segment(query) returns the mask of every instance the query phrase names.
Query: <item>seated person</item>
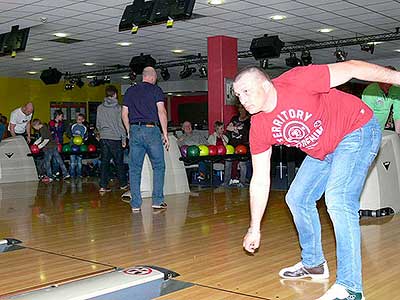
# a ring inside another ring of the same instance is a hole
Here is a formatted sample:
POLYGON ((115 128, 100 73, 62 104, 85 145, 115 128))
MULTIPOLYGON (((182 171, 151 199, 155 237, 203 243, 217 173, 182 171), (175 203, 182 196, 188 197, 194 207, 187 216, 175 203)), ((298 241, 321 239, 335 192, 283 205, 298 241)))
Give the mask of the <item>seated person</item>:
POLYGON ((190 146, 192 145, 196 145, 207 144, 207 140, 206 137, 199 133, 193 131, 191 122, 187 121, 185 121, 182 125, 182 130, 183 134, 181 136, 177 137, 178 146, 180 147, 184 145, 190 146))
MULTIPOLYGON (((208 137, 208 144, 211 145, 219 146, 220 145, 226 146, 228 143, 229 139, 224 133, 224 123, 220 121, 215 121, 214 126, 214 133, 212 134, 208 137)), ((203 174, 201 172, 199 178, 200 180, 203 174)), ((200 171, 200 166, 199 169, 200 171)))
MULTIPOLYGON (((186 121, 182 124, 182 128, 183 134, 179 137, 177 137, 177 142, 179 147, 186 145, 188 146, 195 145, 207 144, 207 141, 206 137, 201 134, 194 132, 193 131, 191 122, 187 121, 186 121)), ((204 162, 199 162, 199 174, 198 179, 200 180, 204 180, 205 178, 205 174, 207 174, 207 164, 204 162)))
MULTIPOLYGON (((238 110, 238 114, 232 117, 230 122, 227 127, 227 133, 229 137, 229 144, 235 147, 239 145, 249 146, 250 117, 247 112, 241 104, 237 106, 238 110)), ((229 186, 232 179, 237 178, 237 164, 239 164, 240 172, 240 176, 239 180, 238 187, 244 187, 246 184, 247 167, 250 161, 238 161, 226 160, 225 162, 224 181, 223 186, 229 186)))

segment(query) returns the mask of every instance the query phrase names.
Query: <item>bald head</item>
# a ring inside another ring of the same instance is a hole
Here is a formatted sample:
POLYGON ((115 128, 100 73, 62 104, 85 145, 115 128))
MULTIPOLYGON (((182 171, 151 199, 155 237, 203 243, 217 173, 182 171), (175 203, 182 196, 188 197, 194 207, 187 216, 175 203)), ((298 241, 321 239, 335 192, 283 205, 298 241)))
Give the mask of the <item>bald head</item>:
POLYGON ((26 103, 21 109, 22 111, 25 115, 29 115, 33 113, 34 107, 32 103, 30 102, 26 103))
POLYGON ((147 83, 155 84, 157 80, 157 74, 154 68, 152 67, 145 67, 142 74, 143 78, 143 82, 149 82, 147 83))
POLYGON ((267 80, 270 81, 270 79, 268 75, 260 68, 253 66, 249 67, 247 67, 243 69, 235 76, 234 81, 234 82, 238 82, 241 79, 248 76, 253 79, 263 81, 267 80))

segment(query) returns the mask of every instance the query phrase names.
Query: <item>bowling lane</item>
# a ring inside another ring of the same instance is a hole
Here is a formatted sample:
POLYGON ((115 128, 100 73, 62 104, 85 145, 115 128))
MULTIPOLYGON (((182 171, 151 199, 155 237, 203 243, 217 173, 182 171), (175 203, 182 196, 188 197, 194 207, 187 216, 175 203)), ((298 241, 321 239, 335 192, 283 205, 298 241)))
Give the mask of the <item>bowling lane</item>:
POLYGON ((22 249, 17 251, 0 253, 0 266, 2 266, 3 274, 0 278, 0 297, 6 294, 14 293, 22 290, 26 291, 35 288, 49 285, 64 281, 107 271, 113 268, 98 264, 74 259, 62 256, 42 252, 29 249, 22 249))

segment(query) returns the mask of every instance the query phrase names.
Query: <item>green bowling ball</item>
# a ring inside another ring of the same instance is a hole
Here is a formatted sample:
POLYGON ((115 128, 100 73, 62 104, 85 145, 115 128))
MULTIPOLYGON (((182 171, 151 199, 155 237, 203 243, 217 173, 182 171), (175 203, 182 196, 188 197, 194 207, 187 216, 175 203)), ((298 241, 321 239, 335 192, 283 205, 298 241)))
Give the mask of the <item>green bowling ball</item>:
POLYGON ((80 147, 80 152, 87 152, 88 150, 88 146, 84 144, 83 143, 80 147))
POLYGON ((189 146, 187 150, 187 156, 190 157, 196 157, 200 155, 200 150, 198 146, 194 145, 190 146, 189 146))
POLYGON ((62 152, 65 153, 71 152, 71 148, 70 144, 65 144, 62 148, 62 152))

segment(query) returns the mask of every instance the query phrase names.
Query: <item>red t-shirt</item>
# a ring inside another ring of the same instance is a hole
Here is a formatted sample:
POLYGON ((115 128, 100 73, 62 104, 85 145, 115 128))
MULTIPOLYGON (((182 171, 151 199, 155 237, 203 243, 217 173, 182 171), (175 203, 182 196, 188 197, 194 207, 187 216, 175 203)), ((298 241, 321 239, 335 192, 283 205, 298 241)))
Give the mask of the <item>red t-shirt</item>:
POLYGON ((326 155, 333 152, 344 136, 361 127, 369 121, 373 115, 372 110, 358 98, 352 95, 330 88, 330 73, 327 65, 311 65, 304 67, 297 67, 285 73, 272 81, 277 91, 277 105, 274 110, 268 113, 262 112, 256 114, 251 117, 250 142, 251 154, 258 154, 268 150, 272 145, 281 144, 292 147, 297 147, 312 157, 323 160, 326 155))

